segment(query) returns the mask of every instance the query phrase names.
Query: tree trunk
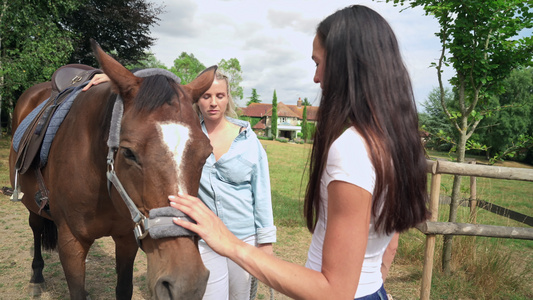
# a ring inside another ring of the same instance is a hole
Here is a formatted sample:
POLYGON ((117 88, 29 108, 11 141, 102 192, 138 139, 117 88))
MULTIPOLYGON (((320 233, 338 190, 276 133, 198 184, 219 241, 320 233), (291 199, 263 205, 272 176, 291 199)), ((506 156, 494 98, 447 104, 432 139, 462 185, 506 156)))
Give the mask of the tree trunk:
MULTIPOLYGON (((449 218, 448 222, 456 222, 457 212, 461 195, 461 189, 460 191, 462 176, 456 174, 454 177, 450 207, 449 218)), ((444 235, 443 245, 442 262, 442 267, 443 271, 446 275, 450 275, 451 271, 450 265, 453 242, 453 235, 444 235)), ((466 136, 466 130, 460 132, 459 140, 457 144, 456 155, 457 153, 457 162, 464 163, 467 137, 466 136)), ((463 123, 466 125, 467 118, 463 116, 463 123)))
MULTIPOLYGON (((2 49, 2 35, 0 31, 0 136, 2 133, 2 129, 1 124, 2 124, 1 120, 2 104, 4 89, 4 76, 2 60, 2 55, 1 57, 2 49)), ((0 27, 3 21, 4 15, 7 9, 7 0, 4 0, 2 4, 2 9, 0 13, 0 27)))

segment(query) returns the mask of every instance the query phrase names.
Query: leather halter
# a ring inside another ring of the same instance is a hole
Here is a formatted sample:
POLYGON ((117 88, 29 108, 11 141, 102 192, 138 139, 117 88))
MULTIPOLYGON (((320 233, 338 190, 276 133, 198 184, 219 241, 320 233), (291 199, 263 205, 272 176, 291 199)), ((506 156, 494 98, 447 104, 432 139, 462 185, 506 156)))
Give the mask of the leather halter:
POLYGON ((115 171, 114 164, 114 159, 119 147, 119 142, 121 122, 123 114, 123 101, 120 95, 117 97, 114 105, 107 144, 108 148, 107 163, 107 168, 108 190, 110 191, 112 184, 123 199, 130 212, 132 220, 135 223, 134 232, 137 243, 141 248, 141 240, 145 238, 149 233, 152 238, 174 237, 181 236, 196 236, 195 233, 173 223, 172 218, 178 218, 187 220, 192 222, 194 221, 182 212, 169 206, 156 208, 151 210, 149 219, 141 213, 121 183, 115 171))

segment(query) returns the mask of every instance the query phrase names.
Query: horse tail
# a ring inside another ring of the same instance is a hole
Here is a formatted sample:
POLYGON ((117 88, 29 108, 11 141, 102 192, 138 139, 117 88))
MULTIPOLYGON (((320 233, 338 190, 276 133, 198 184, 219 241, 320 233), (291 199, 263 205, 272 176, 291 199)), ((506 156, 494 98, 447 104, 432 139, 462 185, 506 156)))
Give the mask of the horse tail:
POLYGON ((45 250, 56 250, 58 239, 58 235, 57 228, 54 222, 48 219, 44 219, 44 227, 42 233, 42 237, 41 241, 42 247, 45 250))

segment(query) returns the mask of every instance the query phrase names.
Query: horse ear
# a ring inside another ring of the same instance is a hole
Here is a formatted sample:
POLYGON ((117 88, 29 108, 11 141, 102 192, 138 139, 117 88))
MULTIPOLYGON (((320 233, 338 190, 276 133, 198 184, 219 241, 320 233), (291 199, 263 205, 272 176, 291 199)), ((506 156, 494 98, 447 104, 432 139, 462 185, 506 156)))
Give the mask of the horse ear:
POLYGON ((183 86, 185 90, 189 92, 192 97, 194 103, 196 103, 201 96, 210 88, 213 82, 215 77, 215 73, 218 67, 218 66, 214 65, 206 69, 199 74, 193 81, 188 84, 183 86))
POLYGON ((135 76, 117 61, 103 51, 99 44, 94 39, 90 39, 92 49, 104 73, 110 78, 113 92, 122 95, 124 100, 132 98, 136 94, 142 80, 141 78, 135 76))

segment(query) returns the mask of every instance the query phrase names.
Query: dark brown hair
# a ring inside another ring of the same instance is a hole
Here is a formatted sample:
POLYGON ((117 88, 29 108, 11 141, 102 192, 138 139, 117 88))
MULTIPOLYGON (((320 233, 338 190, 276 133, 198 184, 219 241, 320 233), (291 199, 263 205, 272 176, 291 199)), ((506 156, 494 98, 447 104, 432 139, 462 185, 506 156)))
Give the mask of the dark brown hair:
POLYGON ((325 50, 325 68, 322 80, 322 95, 317 117, 318 121, 311 155, 310 176, 306 192, 304 209, 309 231, 314 231, 320 210, 320 181, 325 168, 330 146, 348 127, 354 126, 366 142, 376 175, 375 187, 373 193, 372 213, 375 219, 374 224, 376 231, 387 233, 404 231, 425 220, 429 215, 426 207, 427 197, 427 183, 426 160, 418 129, 418 118, 409 75, 403 63, 395 35, 387 22, 378 13, 364 6, 354 5, 338 11, 323 20, 317 27, 317 38, 325 50))

